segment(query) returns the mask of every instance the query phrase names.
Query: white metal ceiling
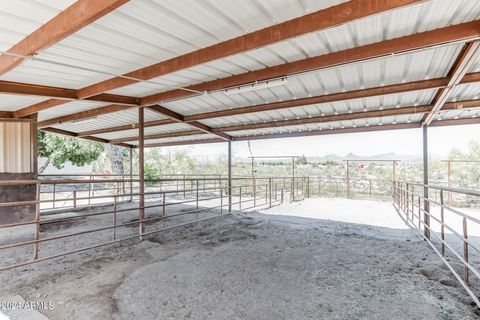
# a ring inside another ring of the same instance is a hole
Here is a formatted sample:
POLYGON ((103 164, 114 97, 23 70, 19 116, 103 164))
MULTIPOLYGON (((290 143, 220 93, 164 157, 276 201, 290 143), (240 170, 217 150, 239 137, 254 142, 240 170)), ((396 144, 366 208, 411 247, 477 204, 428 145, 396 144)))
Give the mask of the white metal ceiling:
MULTIPOLYGON (((1 77, 2 80, 57 86, 76 89, 149 65, 346 1, 339 0, 243 0, 133 0, 65 39, 39 53, 37 57, 77 67, 60 66, 35 60, 26 60, 19 66, 1 77)), ((388 12, 244 53, 211 62, 153 79, 151 83, 139 83, 114 90, 110 93, 140 97, 150 94, 272 66, 345 49, 478 19, 480 18, 480 0, 431 0, 424 3, 388 12)), ((222 91, 162 104, 181 114, 187 115, 332 93, 446 76, 461 47, 458 43, 364 62, 335 67, 290 77, 286 86, 227 96, 222 91)), ((201 122, 212 127, 373 110, 405 106, 430 104, 435 94, 435 89, 279 110, 205 120, 201 122)), ((75 0, 0 0, 0 50, 6 50, 70 5, 75 0)), ((420 121, 420 114, 280 128, 231 132, 233 136, 304 130, 311 130, 420 121)), ((75 133, 137 123, 137 109, 132 109, 99 116, 83 121, 59 124, 54 127, 75 133)), ((107 104, 87 101, 75 101, 39 112, 40 121, 96 108, 107 104)), ((47 99, 27 96, 0 95, 0 110, 13 111, 47 99)), ((478 99, 480 84, 459 86, 450 100, 478 99)), ((175 124, 153 128, 146 128, 146 134, 193 130, 186 124, 175 124)), ((466 118, 476 116, 477 112, 465 110, 443 111, 436 119, 466 118)), ((126 138, 134 134, 137 130, 126 130, 96 136, 106 139, 126 138)), ((203 135, 163 139, 159 142, 185 141, 216 136, 203 135)), ((164 117, 147 110, 145 114, 145 121, 164 119, 164 117)), ((480 69, 480 59, 469 71, 477 73, 480 69)))

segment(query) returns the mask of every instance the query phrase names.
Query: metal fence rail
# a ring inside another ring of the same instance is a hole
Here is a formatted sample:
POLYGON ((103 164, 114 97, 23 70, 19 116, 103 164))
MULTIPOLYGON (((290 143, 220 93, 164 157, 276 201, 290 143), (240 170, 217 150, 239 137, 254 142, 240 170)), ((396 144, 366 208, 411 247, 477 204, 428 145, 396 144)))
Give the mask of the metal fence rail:
POLYGON ((470 231, 473 224, 480 226, 480 220, 470 214, 446 204, 448 201, 447 193, 461 194, 476 197, 480 197, 480 192, 476 190, 444 187, 440 186, 396 181, 394 185, 393 201, 395 209, 405 215, 406 220, 414 225, 421 232, 422 236, 439 256, 445 264, 469 295, 478 307, 480 307, 480 302, 473 290, 479 290, 471 287, 472 282, 471 275, 475 277, 477 285, 480 278, 480 273, 474 266, 471 261, 472 253, 476 254, 480 253, 480 243, 473 238, 470 231), (463 244, 460 249, 454 245, 453 240, 449 241, 446 237, 446 232, 450 233, 463 244), (461 220, 461 230, 457 230, 451 223, 445 221, 452 221, 454 216, 461 220), (446 258, 447 256, 463 266, 461 271, 446 258), (425 197, 423 194, 425 188, 429 195, 433 193, 438 194, 438 199, 434 199, 430 196, 425 197), (432 222, 439 224, 440 230, 435 230, 432 226, 432 222))
MULTIPOLYGON (((0 265, 0 271, 6 270, 72 254, 130 239, 142 238, 173 228, 203 221, 227 214, 263 207, 267 208, 283 202, 286 192, 292 192, 284 187, 285 179, 269 178, 256 179, 254 187, 251 183, 251 179, 239 178, 232 179, 233 183, 231 188, 227 187, 226 179, 198 178, 194 179, 182 179, 182 187, 184 181, 186 189, 176 189, 178 179, 156 179, 146 180, 145 184, 150 186, 142 193, 134 192, 111 194, 98 196, 78 197, 73 200, 77 202, 107 197, 112 199, 111 206, 102 208, 100 212, 87 212, 74 216, 58 218, 54 215, 40 215, 40 208, 42 204, 58 201, 61 199, 40 199, 42 185, 54 184, 58 186, 73 184, 90 184, 95 182, 79 180, 60 180, 0 181, 0 184, 36 185, 36 199, 29 201, 0 203, 0 207, 10 207, 35 206, 35 217, 33 221, 22 222, 0 225, 0 232, 21 227, 34 227, 32 239, 11 242, 7 239, 0 237, 0 254, 6 250, 13 250, 28 247, 34 248, 29 258, 25 250, 22 255, 15 255, 14 262, 6 265, 0 265), (89 237, 92 233, 111 231, 111 239, 107 241, 97 242, 71 250, 62 248, 61 240, 80 236, 89 237), (94 223, 94 227, 87 227, 80 230, 74 229, 64 233, 43 236, 41 226, 70 223, 79 221, 85 225, 88 219, 93 219, 100 217, 110 217, 94 223), (141 200, 132 204, 139 204, 132 207, 120 206, 121 199, 130 197, 134 200, 143 197, 147 200, 140 206, 141 200), (42 247, 55 242, 55 251, 43 256, 39 255, 42 247), (185 209, 181 210, 170 209, 180 205, 189 206, 185 209), (165 188, 166 183, 174 182, 175 188, 165 188), (127 214, 132 214, 133 220, 121 221, 126 219, 127 214), (147 210, 152 212, 147 218, 142 215, 147 210), (153 230, 146 230, 145 226, 152 227, 153 230), (136 227, 130 231, 125 228, 136 227), (185 220, 174 220, 181 217, 185 220), (168 221, 174 224, 167 226, 168 221), (118 231, 123 229, 122 236, 118 231)), ((289 183, 297 194, 302 194, 302 190, 296 190, 294 181, 289 183)), ((104 180, 108 183, 120 183, 124 180, 104 180)))

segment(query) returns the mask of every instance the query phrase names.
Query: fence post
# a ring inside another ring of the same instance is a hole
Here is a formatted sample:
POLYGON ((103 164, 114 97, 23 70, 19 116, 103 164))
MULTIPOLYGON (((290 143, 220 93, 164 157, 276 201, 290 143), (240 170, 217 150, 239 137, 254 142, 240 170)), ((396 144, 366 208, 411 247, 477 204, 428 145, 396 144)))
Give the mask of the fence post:
POLYGON ((411 193, 411 212, 412 214, 411 219, 413 223, 414 207, 414 200, 415 186, 416 185, 412 184, 411 193))
POLYGON ((75 189, 73 192, 73 207, 76 208, 77 206, 77 193, 75 189))
POLYGON ((309 177, 305 178, 307 179, 307 193, 309 199, 310 197, 310 179, 309 177))
POLYGON ((441 253, 443 257, 445 254, 445 247, 444 240, 445 242, 444 221, 444 206, 443 208, 444 202, 444 195, 443 190, 440 190, 440 201, 441 205, 440 209, 441 219, 441 237, 442 241, 441 246, 441 253))
POLYGON ((112 228, 113 226, 113 240, 116 240, 116 233, 117 215, 117 196, 114 196, 113 213, 113 223, 112 228))
POLYGON ((162 229, 166 228, 165 227, 165 222, 166 206, 166 195, 164 191, 162 194, 162 229))
POLYGON ((56 205, 56 185, 54 182, 53 187, 53 209, 55 209, 56 205))
POLYGON ((269 183, 268 187, 269 193, 269 208, 273 207, 272 206, 272 178, 269 178, 269 183))
POLYGON ((268 185, 265 185, 265 206, 268 202, 268 185))
POLYGON ((91 180, 92 182, 92 176, 90 176, 89 179, 90 180, 89 185, 88 199, 88 203, 90 206, 91 202, 91 198, 90 200, 91 196, 92 186, 91 180))
POLYGON ((295 200, 295 180, 292 176, 291 185, 291 197, 293 203, 295 200))
POLYGON ((33 260, 34 260, 38 259, 39 251, 39 244, 41 243, 37 242, 40 240, 40 199, 41 183, 37 181, 36 186, 36 194, 35 215, 35 235, 34 251, 34 255, 33 260))
MULTIPOLYGON (((464 245, 464 259, 468 264, 469 259, 468 248, 467 238, 468 240, 467 224, 467 220, 465 216, 463 219, 463 228, 464 242, 463 247, 464 245)), ((467 285, 468 285, 469 281, 469 271, 467 266, 465 266, 464 269, 464 280, 467 285)))
POLYGON ((196 209, 200 208, 199 207, 199 181, 197 178, 196 183, 196 209))
POLYGON ((421 199, 419 195, 418 200, 418 228, 421 229, 421 199))
POLYGON ((409 200, 410 199, 409 192, 410 187, 409 183, 406 183, 405 199, 405 203, 406 207, 405 209, 407 221, 409 220, 409 211, 410 207, 409 200))
POLYGON ((277 202, 278 198, 277 183, 275 183, 274 186, 274 192, 275 198, 274 198, 275 200, 273 201, 277 202))
POLYGON ((239 190, 239 209, 241 212, 242 208, 242 188, 240 185, 239 190))
POLYGON ((284 199, 284 190, 282 187, 281 192, 281 202, 283 205, 284 199))
POLYGON ((186 177, 187 176, 183 175, 183 195, 185 199, 186 197, 186 177))
POLYGON ((223 190, 221 186, 220 189, 220 214, 223 214, 223 190))

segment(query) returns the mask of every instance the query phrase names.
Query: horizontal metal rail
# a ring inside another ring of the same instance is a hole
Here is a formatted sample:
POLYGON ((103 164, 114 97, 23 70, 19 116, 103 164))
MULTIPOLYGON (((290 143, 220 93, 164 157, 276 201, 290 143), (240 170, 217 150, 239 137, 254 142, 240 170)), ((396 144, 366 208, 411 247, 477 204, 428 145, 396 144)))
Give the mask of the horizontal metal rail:
POLYGON ((480 196, 480 192, 476 190, 461 188, 455 188, 411 182, 405 182, 397 181, 394 184, 393 201, 394 206, 399 213, 402 212, 406 215, 406 220, 415 225, 415 220, 419 231, 428 243, 445 264, 466 291, 476 305, 480 308, 480 302, 470 285, 470 274, 474 275, 480 281, 480 272, 469 262, 469 249, 472 248, 478 253, 480 252, 480 246, 471 240, 468 233, 468 222, 480 225, 480 220, 455 208, 445 204, 444 197, 444 193, 449 192, 453 192, 465 195, 476 196, 480 196), (458 239, 463 243, 463 253, 459 253, 446 239, 445 234, 445 230, 449 231, 458 239), (451 264, 445 257, 445 248, 463 265, 463 279, 451 264), (462 220, 462 231, 460 232, 445 222, 446 217, 446 213, 453 214, 462 220), (434 190, 439 192, 439 200, 432 199, 428 196, 415 192, 416 187, 420 189, 428 195, 430 190, 434 190), (440 228, 439 235, 430 225, 431 219, 439 224, 440 228), (430 240, 431 236, 438 240, 440 245, 440 249, 430 240), (433 208, 438 208, 440 217, 436 217, 433 213, 433 208))

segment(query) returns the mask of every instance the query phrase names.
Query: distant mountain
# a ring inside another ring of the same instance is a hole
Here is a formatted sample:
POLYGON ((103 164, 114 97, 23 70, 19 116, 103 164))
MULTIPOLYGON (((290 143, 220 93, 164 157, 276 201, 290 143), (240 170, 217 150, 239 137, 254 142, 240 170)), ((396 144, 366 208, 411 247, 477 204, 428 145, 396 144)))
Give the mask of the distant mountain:
MULTIPOLYGON (((412 161, 420 161, 421 157, 417 155, 401 155, 394 153, 389 153, 381 154, 370 156, 363 156, 350 153, 345 156, 341 156, 334 154, 329 154, 320 157, 318 156, 311 157, 307 156, 307 161, 312 162, 334 161, 353 160, 389 160, 412 161)), ((263 161, 270 162, 290 162, 290 159, 277 159, 273 158, 271 159, 266 159, 263 161)), ((252 159, 244 158, 237 158, 235 162, 250 162, 252 159)), ((260 162, 260 159, 256 160, 260 162)))

